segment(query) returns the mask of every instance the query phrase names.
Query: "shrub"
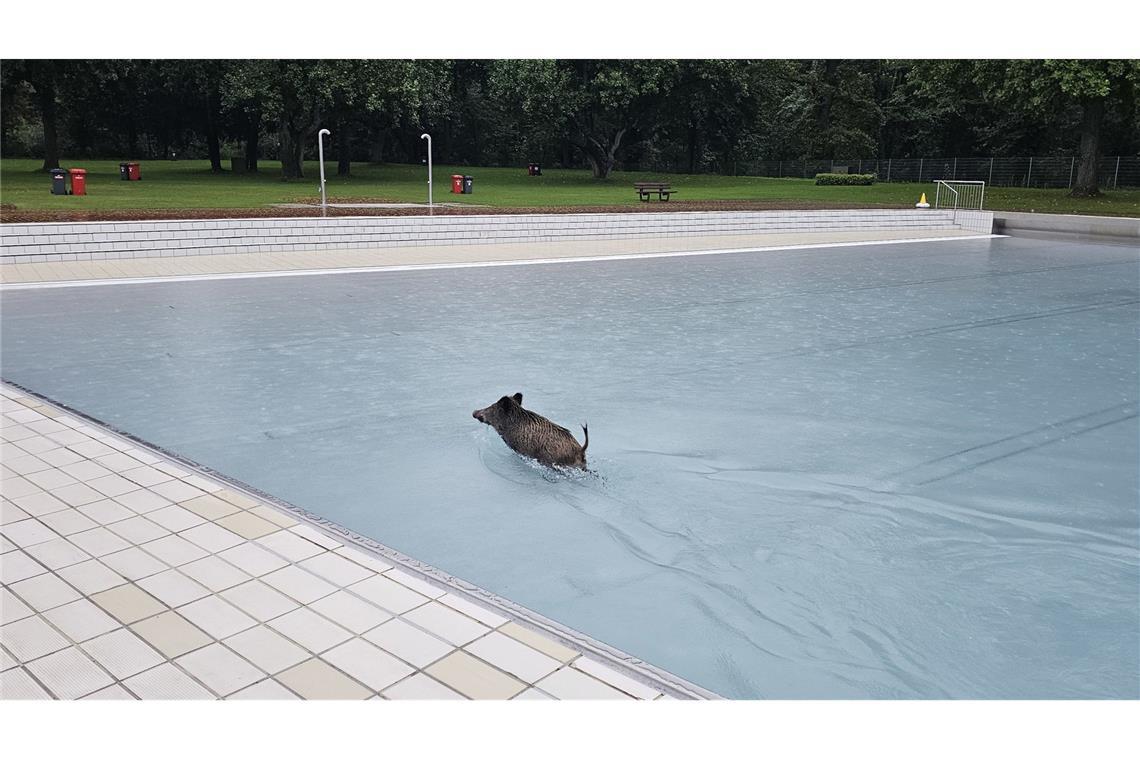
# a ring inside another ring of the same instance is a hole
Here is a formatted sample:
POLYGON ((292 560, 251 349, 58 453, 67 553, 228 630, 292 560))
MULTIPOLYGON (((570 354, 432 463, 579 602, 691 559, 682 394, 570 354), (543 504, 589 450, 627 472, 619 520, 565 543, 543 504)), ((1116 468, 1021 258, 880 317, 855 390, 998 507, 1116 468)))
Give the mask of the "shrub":
POLYGON ((876 174, 846 174, 820 173, 815 176, 815 185, 872 185, 876 177, 876 174))

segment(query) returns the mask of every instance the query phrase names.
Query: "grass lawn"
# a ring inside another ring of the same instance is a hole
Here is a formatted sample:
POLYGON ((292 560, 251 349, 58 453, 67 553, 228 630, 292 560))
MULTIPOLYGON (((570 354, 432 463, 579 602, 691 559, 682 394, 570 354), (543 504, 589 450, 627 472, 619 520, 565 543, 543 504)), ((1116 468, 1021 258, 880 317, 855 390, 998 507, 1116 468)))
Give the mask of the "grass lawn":
MULTIPOLYGON (((434 166, 434 201, 502 207, 638 206, 632 183, 644 179, 668 179, 676 190, 675 201, 743 201, 763 204, 796 203, 839 207, 911 207, 923 191, 933 200, 933 183, 884 183, 866 187, 815 186, 812 180, 618 172, 606 180, 594 180, 587 170, 544 169, 543 177, 528 177, 525 168, 434 166), (465 196, 450 194, 450 174, 474 175, 474 194, 465 196)), ((305 163, 306 179, 290 182, 281 181, 277 162, 266 161, 258 174, 210 174, 207 161, 141 161, 142 182, 121 182, 117 161, 95 160, 67 161, 66 166, 87 168, 87 197, 50 195, 50 178, 38 169, 42 162, 30 159, 0 159, 0 202, 20 210, 67 210, 82 211, 144 209, 231 208, 254 209, 277 203, 319 201, 317 162, 305 163)), ((424 166, 354 164, 352 177, 336 177, 334 162, 325 163, 329 201, 426 202, 426 170, 424 166)), ((1097 199, 1070 199, 1065 191, 994 187, 986 189, 986 209, 1124 216, 1140 216, 1140 189, 1109 191, 1097 199)))

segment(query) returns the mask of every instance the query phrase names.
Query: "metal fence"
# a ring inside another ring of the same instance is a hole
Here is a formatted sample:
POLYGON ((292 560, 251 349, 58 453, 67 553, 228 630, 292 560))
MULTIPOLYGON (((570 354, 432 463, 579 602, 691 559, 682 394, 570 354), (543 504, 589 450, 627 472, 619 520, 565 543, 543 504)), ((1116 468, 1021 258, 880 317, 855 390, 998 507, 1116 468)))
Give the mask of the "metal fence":
MULTIPOLYGON (((741 163, 736 167, 738 175, 811 178, 818 174, 839 170, 851 173, 873 173, 883 182, 928 182, 938 180, 959 180, 982 181, 989 186, 1046 188, 1070 188, 1076 177, 1077 161, 1074 157, 952 158, 933 157, 909 159, 771 160, 741 163)), ((1132 156, 1102 157, 1098 163, 1098 183, 1101 188, 1140 187, 1140 157, 1132 156)))

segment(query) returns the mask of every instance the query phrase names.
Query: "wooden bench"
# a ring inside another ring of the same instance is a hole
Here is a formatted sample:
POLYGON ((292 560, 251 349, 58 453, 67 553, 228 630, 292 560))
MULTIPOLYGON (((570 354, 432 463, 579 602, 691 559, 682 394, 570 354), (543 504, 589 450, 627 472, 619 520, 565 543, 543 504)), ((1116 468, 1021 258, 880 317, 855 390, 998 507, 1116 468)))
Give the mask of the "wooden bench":
POLYGON ((656 193, 660 201, 668 201, 671 193, 677 192, 670 187, 669 182, 636 182, 634 186, 639 195, 640 200, 646 202, 650 199, 651 194, 656 193))

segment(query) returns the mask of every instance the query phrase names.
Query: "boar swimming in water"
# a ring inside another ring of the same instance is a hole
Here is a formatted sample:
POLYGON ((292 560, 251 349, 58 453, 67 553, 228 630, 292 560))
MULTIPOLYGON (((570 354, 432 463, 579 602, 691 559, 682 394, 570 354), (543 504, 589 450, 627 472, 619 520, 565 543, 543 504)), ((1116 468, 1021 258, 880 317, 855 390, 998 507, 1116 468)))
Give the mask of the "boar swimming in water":
POLYGON ((530 457, 547 466, 586 469, 585 453, 588 446, 588 428, 583 424, 585 443, 580 445, 568 430, 533 412, 522 408, 522 393, 517 393, 512 396, 504 396, 490 406, 473 412, 474 419, 491 426, 498 432, 508 446, 519 454, 530 457))

